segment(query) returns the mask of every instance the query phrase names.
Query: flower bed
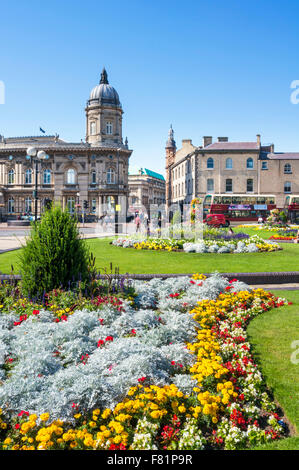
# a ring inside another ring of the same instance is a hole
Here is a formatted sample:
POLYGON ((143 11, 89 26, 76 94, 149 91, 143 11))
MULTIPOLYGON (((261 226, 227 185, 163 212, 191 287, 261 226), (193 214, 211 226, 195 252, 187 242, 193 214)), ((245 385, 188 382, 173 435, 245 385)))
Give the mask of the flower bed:
POLYGON ((275 406, 267 394, 262 377, 251 354, 245 328, 251 318, 269 309, 283 305, 287 302, 259 289, 253 290, 237 280, 229 282, 217 273, 208 278, 201 275, 164 280, 154 279, 149 282, 133 281, 134 295, 121 300, 121 305, 108 302, 95 302, 92 309, 64 311, 64 318, 57 322, 57 313, 47 310, 36 310, 20 320, 20 312, 4 309, 0 318, 0 359, 1 369, 0 404, 2 408, 0 441, 3 449, 191 449, 218 448, 233 449, 249 447, 284 435, 284 423, 276 413, 275 406))
POLYGON ((127 248, 134 248, 138 250, 173 251, 183 251, 189 253, 193 252, 200 253, 243 253, 266 252, 271 252, 281 250, 281 247, 276 243, 267 241, 255 235, 251 237, 238 242, 238 238, 233 238, 228 241, 223 239, 203 239, 197 242, 188 241, 183 239, 178 240, 174 239, 168 239, 152 238, 144 239, 118 238, 112 241, 112 245, 127 248))

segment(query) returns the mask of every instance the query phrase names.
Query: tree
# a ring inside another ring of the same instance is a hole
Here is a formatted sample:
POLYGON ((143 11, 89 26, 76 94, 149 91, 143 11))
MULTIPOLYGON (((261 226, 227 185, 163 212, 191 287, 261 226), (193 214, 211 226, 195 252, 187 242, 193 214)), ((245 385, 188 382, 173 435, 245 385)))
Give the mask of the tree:
POLYGON ((20 261, 23 291, 28 295, 40 295, 44 292, 47 292, 59 287, 66 288, 79 280, 84 282, 88 281, 89 274, 88 271, 89 253, 88 248, 85 242, 80 236, 76 218, 72 217, 67 211, 63 211, 59 205, 46 209, 40 221, 32 224, 32 229, 20 256, 20 261))

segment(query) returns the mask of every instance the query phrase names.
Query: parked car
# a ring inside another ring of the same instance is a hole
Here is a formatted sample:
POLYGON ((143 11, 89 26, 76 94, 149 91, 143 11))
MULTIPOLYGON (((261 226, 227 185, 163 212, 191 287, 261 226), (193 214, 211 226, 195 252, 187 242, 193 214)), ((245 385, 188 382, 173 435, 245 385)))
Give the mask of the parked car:
POLYGON ((224 214, 208 214, 204 220, 204 224, 205 223, 210 226, 217 227, 227 227, 231 224, 230 223, 228 219, 227 220, 224 214))

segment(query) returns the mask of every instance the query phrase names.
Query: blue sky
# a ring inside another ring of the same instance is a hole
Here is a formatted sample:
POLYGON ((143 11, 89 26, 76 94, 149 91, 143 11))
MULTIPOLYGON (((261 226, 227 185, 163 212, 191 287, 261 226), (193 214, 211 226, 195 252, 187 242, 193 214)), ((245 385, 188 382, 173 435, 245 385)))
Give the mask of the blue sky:
POLYGON ((299 151, 299 105, 290 104, 291 82, 299 79, 298 49, 299 2, 287 0, 213 1, 142 0, 112 1, 90 0, 86 2, 74 0, 28 1, 1 2, 0 55, 0 79, 6 86, 6 104, 0 106, 0 133, 6 136, 37 135, 41 126, 49 134, 59 133, 66 141, 78 141, 85 138, 85 105, 91 89, 98 83, 103 65, 107 68, 109 81, 118 91, 124 110, 123 135, 128 137, 133 153, 131 159, 132 166, 145 166, 155 171, 164 172, 165 144, 169 127, 172 122, 178 148, 182 139, 190 138, 195 145, 201 145, 202 135, 227 136, 232 140, 255 140, 257 132, 261 134, 263 143, 274 142, 276 151, 299 151))

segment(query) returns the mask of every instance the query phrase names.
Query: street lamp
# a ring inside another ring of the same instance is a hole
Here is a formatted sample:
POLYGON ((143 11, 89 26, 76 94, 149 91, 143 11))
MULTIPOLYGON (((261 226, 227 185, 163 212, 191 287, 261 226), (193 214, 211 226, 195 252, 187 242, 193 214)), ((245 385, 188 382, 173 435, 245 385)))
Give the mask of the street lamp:
POLYGON ((42 150, 38 151, 35 147, 29 147, 27 150, 27 156, 32 158, 34 163, 35 163, 35 188, 34 192, 35 206, 35 215, 34 219, 36 223, 37 220, 37 211, 38 191, 38 162, 42 160, 46 160, 50 157, 42 150))

